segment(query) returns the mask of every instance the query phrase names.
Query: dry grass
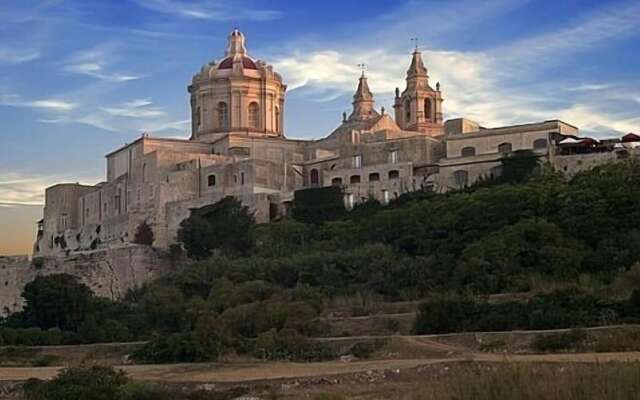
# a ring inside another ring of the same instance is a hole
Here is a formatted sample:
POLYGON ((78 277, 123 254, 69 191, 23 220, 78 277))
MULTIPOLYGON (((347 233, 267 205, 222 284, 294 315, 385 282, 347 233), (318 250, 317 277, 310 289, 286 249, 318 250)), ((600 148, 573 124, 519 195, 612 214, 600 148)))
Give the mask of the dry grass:
POLYGON ((588 399, 617 400, 638 398, 640 391, 640 363, 571 364, 565 365, 537 364, 469 364, 452 369, 435 380, 424 385, 414 392, 405 394, 403 399, 410 400, 496 400, 500 399, 527 400, 541 399, 550 400, 581 400, 588 399))

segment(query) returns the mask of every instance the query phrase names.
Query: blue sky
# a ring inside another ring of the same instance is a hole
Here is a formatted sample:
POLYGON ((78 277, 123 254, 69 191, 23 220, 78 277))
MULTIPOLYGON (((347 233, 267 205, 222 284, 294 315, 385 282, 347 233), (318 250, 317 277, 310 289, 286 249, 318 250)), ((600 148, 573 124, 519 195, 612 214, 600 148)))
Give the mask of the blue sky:
POLYGON ((36 219, 40 218, 44 187, 60 181, 95 183, 104 177, 104 154, 147 131, 156 136, 187 137, 189 112, 186 86, 200 66, 223 55, 228 32, 236 26, 245 33, 250 55, 273 64, 289 86, 285 110, 285 135, 297 138, 315 138, 328 134, 340 121, 342 112, 348 110, 359 72, 357 64, 364 63, 378 105, 390 110, 394 87, 402 87, 412 48, 411 37, 418 37, 432 81, 442 82, 445 118, 467 116, 488 127, 558 118, 580 127, 587 134, 605 138, 640 129, 640 1, 540 0, 343 1, 153 0, 1 0, 0 5, 0 253, 28 252, 36 219))

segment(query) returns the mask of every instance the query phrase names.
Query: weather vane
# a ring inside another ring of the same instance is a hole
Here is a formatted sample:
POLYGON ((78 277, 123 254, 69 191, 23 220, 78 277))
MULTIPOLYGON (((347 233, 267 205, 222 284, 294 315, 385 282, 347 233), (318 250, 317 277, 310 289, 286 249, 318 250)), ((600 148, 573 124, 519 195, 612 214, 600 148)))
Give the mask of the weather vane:
POLYGON ((416 37, 410 39, 414 44, 415 45, 415 49, 418 50, 418 43, 419 39, 416 37))

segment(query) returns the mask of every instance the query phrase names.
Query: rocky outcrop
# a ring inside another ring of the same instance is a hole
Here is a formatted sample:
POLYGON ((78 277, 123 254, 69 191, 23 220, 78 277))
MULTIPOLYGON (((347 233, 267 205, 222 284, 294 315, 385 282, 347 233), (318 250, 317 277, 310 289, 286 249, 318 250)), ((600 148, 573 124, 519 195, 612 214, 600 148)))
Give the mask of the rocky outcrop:
POLYGON ((77 276, 99 296, 114 299, 122 298, 128 290, 136 288, 172 270, 174 265, 166 252, 147 246, 129 245, 124 247, 104 249, 88 252, 74 253, 66 257, 56 258, 41 258, 33 262, 23 259, 11 262, 0 260, 0 311, 3 315, 21 309, 23 305, 21 293, 25 285, 40 275, 47 275, 57 273, 66 273, 77 276))

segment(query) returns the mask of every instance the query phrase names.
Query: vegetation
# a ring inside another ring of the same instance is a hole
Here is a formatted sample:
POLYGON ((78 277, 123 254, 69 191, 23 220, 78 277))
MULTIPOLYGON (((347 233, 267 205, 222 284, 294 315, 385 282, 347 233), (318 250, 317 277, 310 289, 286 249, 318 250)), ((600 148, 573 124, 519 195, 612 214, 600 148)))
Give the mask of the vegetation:
POLYGON ((520 364, 510 364, 506 363, 502 365, 472 364, 462 365, 451 369, 446 376, 439 376, 438 381, 429 382, 402 398, 409 400, 491 400, 506 399, 527 400, 531 399, 562 400, 597 399, 619 400, 636 398, 640 385, 640 366, 636 363, 615 363, 588 365, 575 364, 563 365, 544 364, 540 365, 520 364))
POLYGON ((134 243, 144 245, 152 245, 154 240, 154 234, 151 228, 145 220, 138 225, 134 238, 134 243))
POLYGON ((0 335, 7 344, 22 344, 30 336, 37 343, 75 343, 151 339, 135 356, 140 360, 151 362, 197 361, 212 360, 228 352, 245 353, 265 358, 324 359, 329 353, 306 340, 327 331, 319 317, 331 299, 354 296, 392 301, 425 299, 413 328, 419 333, 488 330, 572 328, 640 320, 640 269, 636 265, 640 260, 640 163, 632 159, 579 174, 569 182, 537 165, 537 161, 525 154, 503 160, 503 178, 445 194, 413 192, 385 206, 371 201, 347 213, 342 207, 340 189, 328 188, 298 192, 294 201, 293 218, 256 226, 248 209, 230 196, 213 205, 195 210, 183 223, 177 236, 192 260, 176 272, 135 291, 120 303, 95 298, 87 287, 68 275, 42 276, 25 288, 26 309, 4 320, 0 335), (488 294, 528 292, 527 301, 488 301, 488 294))

